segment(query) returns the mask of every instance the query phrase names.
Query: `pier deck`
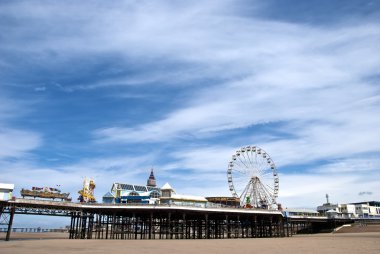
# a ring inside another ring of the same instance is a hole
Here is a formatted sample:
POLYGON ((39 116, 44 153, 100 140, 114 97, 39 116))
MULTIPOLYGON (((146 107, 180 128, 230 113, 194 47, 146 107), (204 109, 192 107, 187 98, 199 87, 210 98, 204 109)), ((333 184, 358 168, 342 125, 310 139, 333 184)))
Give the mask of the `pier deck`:
POLYGON ((293 223, 290 218, 285 218, 281 212, 276 210, 252 209, 217 207, 189 207, 170 205, 98 204, 88 204, 68 202, 27 199, 16 199, 8 201, 0 201, 0 216, 8 227, 6 240, 10 239, 12 225, 15 214, 25 214, 45 216, 66 216, 71 218, 69 233, 69 239, 208 239, 241 238, 280 237, 290 236, 300 230, 312 226, 325 224, 328 218, 294 218, 293 223))

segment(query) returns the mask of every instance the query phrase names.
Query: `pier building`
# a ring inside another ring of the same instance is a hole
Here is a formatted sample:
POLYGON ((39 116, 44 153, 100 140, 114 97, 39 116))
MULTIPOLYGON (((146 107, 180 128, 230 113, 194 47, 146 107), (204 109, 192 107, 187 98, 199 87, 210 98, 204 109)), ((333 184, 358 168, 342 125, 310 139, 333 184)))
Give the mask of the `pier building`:
POLYGON ((0 183, 0 200, 6 201, 12 198, 12 193, 14 189, 14 184, 12 184, 0 183))
POLYGON ((214 204, 218 204, 222 206, 235 207, 240 207, 240 198, 234 197, 225 197, 219 196, 221 197, 206 197, 207 201, 214 204))
POLYGON ((328 202, 322 205, 317 207, 317 211, 322 215, 325 215, 331 218, 335 218, 339 217, 344 218, 380 218, 380 201, 361 201, 363 202, 358 202, 342 204, 332 204, 328 202))
POLYGON ((187 206, 202 207, 206 207, 207 202, 208 202, 206 198, 199 196, 189 195, 185 195, 177 194, 175 190, 171 187, 169 183, 166 183, 161 189, 162 197, 161 195, 160 202, 162 204, 167 204, 171 205, 172 204, 180 206, 187 206))
POLYGON ((208 200, 204 197, 191 195, 187 195, 177 194, 175 190, 167 183, 161 188, 157 187, 156 181, 153 170, 152 168, 150 174, 147 180, 147 184, 145 186, 141 185, 130 184, 120 183, 113 183, 112 187, 110 192, 106 193, 103 197, 103 203, 110 204, 160 204, 186 206, 202 207, 206 207, 208 200))
POLYGON ((293 217, 297 216, 302 217, 315 217, 322 216, 315 210, 309 209, 305 209, 297 208, 299 209, 293 208, 286 208, 281 212, 283 213, 285 217, 293 217))
POLYGON ((147 185, 138 185, 126 183, 113 183, 112 187, 110 192, 106 193, 103 197, 103 203, 107 203, 110 204, 114 203, 118 204, 120 203, 137 204, 154 204, 158 203, 159 197, 160 199, 161 193, 160 188, 156 187, 156 182, 153 170, 151 168, 151 172, 147 181, 147 185))

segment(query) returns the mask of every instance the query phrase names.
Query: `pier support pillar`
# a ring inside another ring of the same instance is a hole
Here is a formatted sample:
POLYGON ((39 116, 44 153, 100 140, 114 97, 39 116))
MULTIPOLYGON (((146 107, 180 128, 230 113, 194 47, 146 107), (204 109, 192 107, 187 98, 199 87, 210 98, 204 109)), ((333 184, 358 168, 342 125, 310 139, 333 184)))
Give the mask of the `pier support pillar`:
POLYGON ((205 214, 205 238, 208 239, 210 238, 210 234, 208 233, 210 233, 209 226, 208 214, 205 214))
POLYGON ((9 241, 10 239, 10 237, 12 229, 13 220, 15 212, 15 208, 13 205, 10 210, 10 215, 8 224, 8 228, 5 241, 9 241))

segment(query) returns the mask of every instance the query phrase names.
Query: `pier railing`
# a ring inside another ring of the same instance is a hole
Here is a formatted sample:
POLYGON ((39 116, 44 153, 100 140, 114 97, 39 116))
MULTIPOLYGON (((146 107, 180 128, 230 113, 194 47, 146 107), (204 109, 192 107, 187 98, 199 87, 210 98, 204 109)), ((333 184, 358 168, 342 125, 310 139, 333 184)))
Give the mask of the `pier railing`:
MULTIPOLYGON (((29 228, 25 227, 15 227, 11 229, 11 232, 16 233, 16 232, 27 233, 45 233, 50 232, 48 233, 55 232, 64 233, 69 231, 66 229, 57 229, 47 228, 33 227, 29 228)), ((6 233, 8 230, 8 228, 0 228, 0 232, 6 233)))

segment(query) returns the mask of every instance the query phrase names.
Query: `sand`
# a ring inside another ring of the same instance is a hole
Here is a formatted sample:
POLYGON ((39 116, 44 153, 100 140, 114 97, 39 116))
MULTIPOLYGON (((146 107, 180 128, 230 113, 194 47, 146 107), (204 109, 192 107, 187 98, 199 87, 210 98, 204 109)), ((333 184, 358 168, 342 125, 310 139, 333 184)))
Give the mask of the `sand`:
MULTIPOLYGON (((89 253, 93 254, 102 253, 150 253, 154 254, 179 253, 195 253, 199 254, 204 253, 210 254, 217 253, 223 254, 240 253, 258 253, 263 254, 268 253, 272 254, 279 253, 283 254, 329 253, 337 254, 380 253, 380 232, 363 232, 361 233, 300 235, 287 238, 236 239, 210 240, 76 240, 62 239, 68 236, 63 233, 16 233, 12 235, 11 241, 0 241, 0 254, 39 254, 43 253, 66 254, 84 254, 89 253)), ((3 240, 4 234, 0 234, 3 240)))

